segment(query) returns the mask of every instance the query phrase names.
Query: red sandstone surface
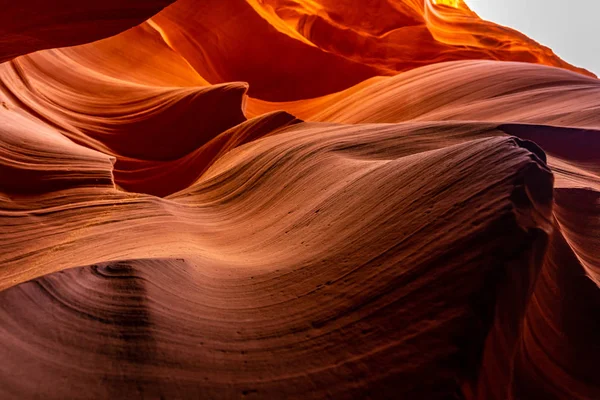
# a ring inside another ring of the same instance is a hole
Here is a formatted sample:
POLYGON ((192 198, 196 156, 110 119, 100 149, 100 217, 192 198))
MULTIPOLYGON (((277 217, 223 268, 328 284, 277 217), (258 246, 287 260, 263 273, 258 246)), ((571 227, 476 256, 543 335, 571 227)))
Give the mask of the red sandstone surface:
POLYGON ((600 82, 592 73, 564 62, 546 47, 516 31, 480 19, 462 0, 303 0, 53 1, 0 1, 0 241, 0 399, 370 398, 375 399, 600 399, 600 381, 596 375, 600 319, 600 82))

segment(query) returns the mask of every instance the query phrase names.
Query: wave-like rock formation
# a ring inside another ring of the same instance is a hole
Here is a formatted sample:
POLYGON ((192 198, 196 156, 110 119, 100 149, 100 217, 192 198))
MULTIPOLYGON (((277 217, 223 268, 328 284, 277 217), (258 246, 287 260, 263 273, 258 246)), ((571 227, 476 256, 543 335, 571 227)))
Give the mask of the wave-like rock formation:
POLYGON ((6 2, 0 20, 0 164, 0 399, 228 398, 521 399, 600 399, 600 383, 595 375, 600 324, 600 82, 591 73, 565 63, 550 50, 516 31, 479 19, 462 0, 290 0, 190 0, 166 1, 6 2))

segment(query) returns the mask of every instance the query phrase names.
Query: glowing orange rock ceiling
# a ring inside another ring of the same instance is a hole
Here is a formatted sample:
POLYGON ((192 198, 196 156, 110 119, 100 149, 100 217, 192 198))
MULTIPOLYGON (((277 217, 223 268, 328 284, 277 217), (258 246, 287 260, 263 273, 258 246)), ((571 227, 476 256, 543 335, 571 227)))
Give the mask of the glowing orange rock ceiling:
POLYGON ((519 32, 479 19, 462 0, 314 0, 0 1, 0 264, 0 399, 176 398, 599 399, 600 383, 596 377, 600 317, 600 81, 519 32))

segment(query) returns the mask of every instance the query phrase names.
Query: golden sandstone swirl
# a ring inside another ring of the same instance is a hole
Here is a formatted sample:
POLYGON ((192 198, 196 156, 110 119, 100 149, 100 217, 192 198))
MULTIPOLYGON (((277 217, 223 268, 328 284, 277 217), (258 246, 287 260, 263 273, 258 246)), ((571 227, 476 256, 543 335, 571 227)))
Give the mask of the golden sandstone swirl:
POLYGON ((462 0, 203 0, 179 0, 154 16, 171 1, 25 1, 0 3, 0 139, 0 399, 176 398, 495 399, 600 399, 600 383, 596 376, 600 316, 600 82, 589 72, 567 64, 548 49, 516 31, 479 19, 462 0))

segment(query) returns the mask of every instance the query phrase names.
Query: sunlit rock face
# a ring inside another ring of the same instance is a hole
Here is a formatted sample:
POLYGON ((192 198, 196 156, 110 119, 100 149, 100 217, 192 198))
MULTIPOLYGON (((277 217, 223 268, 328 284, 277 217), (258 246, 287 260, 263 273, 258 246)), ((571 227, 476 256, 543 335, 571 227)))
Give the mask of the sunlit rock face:
POLYGON ((270 398, 401 399, 600 399, 600 384, 595 376, 600 316, 600 81, 519 32, 479 19, 462 0, 222 0, 46 2, 27 0, 5 4, 0 16, 0 189, 0 399, 270 398))

